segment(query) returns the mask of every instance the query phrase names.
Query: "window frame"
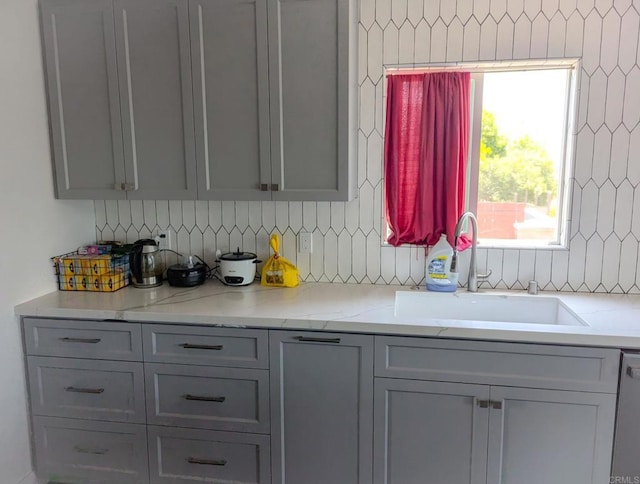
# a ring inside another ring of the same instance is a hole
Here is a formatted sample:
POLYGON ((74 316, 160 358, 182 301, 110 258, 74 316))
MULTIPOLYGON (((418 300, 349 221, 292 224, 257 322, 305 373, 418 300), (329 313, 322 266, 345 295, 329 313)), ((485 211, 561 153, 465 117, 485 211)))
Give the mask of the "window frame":
MULTIPOLYGON (((531 240, 520 242, 516 239, 481 239, 479 244, 484 248, 511 249, 568 250, 569 236, 572 221, 570 207, 573 191, 572 183, 575 167, 575 160, 578 114, 578 101, 580 93, 581 58, 558 58, 556 59, 530 59, 519 61, 510 60, 482 62, 464 62, 421 64, 402 64, 384 65, 385 78, 389 74, 453 71, 464 71, 471 72, 474 85, 472 89, 472 105, 469 150, 467 170, 467 209, 477 213, 480 145, 481 138, 482 98, 484 73, 499 72, 554 70, 566 70, 566 100, 562 133, 563 153, 560 165, 558 194, 557 239, 545 243, 535 244, 531 240)), ((387 246, 388 227, 383 209, 382 216, 382 245, 387 246)), ((386 109, 386 83, 384 83, 383 108, 386 109)), ((404 244, 405 248, 413 244, 404 244)))

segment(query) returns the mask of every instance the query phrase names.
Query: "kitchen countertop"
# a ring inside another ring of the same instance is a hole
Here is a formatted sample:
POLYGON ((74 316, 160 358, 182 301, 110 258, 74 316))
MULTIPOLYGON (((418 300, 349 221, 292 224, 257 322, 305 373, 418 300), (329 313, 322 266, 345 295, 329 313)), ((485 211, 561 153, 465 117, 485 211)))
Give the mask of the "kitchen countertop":
MULTIPOLYGON (((336 331, 402 335, 594 346, 640 349, 640 296, 634 295, 541 292, 541 296, 557 296, 590 326, 572 326, 449 320, 424 318, 399 318, 394 315, 395 292, 416 290, 406 286, 388 286, 318 283, 303 283, 295 288, 280 288, 262 287, 257 283, 243 287, 229 287, 215 281, 207 281, 204 285, 194 288, 174 288, 167 285, 150 289, 128 287, 114 293, 72 292, 56 291, 19 305, 15 309, 16 315, 59 318, 214 325, 232 327, 275 328, 336 331)), ((494 294, 527 294, 520 291, 485 291, 494 294)))

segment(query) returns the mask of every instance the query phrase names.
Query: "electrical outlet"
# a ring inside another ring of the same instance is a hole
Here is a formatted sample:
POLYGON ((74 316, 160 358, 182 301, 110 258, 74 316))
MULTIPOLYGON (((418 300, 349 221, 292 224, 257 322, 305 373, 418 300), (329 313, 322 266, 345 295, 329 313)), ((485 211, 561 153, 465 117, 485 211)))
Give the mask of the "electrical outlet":
POLYGON ((312 244, 312 233, 302 232, 298 236, 298 252, 302 254, 311 254, 313 249, 312 244))
POLYGON ((154 239, 158 245, 160 249, 172 249, 171 244, 171 232, 170 228, 165 230, 160 230, 154 235, 154 239))

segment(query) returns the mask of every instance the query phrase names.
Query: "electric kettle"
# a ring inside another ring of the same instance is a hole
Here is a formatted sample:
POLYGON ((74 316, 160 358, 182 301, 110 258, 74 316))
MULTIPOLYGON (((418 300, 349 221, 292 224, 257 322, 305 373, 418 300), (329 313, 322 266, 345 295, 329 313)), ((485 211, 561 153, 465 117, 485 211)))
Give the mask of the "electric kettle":
POLYGON ((135 287, 144 288, 156 287, 162 285, 162 276, 164 269, 164 265, 161 258, 158 245, 155 240, 149 239, 144 239, 134 242, 130 255, 130 265, 132 277, 132 282, 135 287))

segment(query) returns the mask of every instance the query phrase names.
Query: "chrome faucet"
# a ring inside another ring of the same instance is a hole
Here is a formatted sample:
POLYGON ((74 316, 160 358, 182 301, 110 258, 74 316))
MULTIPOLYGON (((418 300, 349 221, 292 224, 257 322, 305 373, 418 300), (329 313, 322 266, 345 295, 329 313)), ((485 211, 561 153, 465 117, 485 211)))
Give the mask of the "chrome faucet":
POLYGON ((461 235, 464 223, 468 218, 471 222, 473 234, 472 238, 471 253, 467 287, 469 292, 478 292, 478 279, 487 279, 491 274, 491 270, 486 274, 477 274, 477 259, 476 255, 477 239, 477 220, 475 215, 470 211, 462 214, 456 224, 455 231, 453 254, 450 267, 450 272, 454 273, 458 273, 458 256, 459 258, 457 247, 458 239, 461 235))

